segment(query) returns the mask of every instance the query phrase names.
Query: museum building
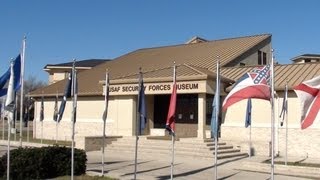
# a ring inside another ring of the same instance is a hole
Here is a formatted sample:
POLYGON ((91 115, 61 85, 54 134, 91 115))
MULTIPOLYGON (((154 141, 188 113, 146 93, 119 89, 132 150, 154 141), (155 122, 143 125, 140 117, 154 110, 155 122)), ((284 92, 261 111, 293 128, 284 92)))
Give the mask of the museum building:
MULTIPOLYGON (((176 126, 176 133, 178 138, 195 138, 204 139, 210 137, 210 121, 212 113, 212 102, 215 94, 216 66, 218 60, 220 61, 221 71, 221 97, 222 101, 235 83, 243 74, 258 66, 268 65, 271 59, 271 34, 256 35, 208 41, 202 38, 195 37, 183 44, 159 47, 145 48, 130 52, 114 59, 101 61, 93 66, 85 68, 89 61, 81 65, 81 60, 75 64, 78 71, 78 87, 77 120, 75 125, 76 141, 84 137, 93 136, 101 136, 103 124, 105 73, 109 71, 110 81, 110 92, 106 130, 107 136, 134 136, 136 132, 139 68, 142 70, 146 96, 147 124, 142 136, 166 136, 165 125, 172 89, 173 65, 176 64, 177 85, 176 126)), ((294 59, 292 64, 283 65, 276 63, 274 68, 275 80, 275 89, 276 145, 277 153, 283 153, 285 137, 285 127, 288 127, 288 142, 290 148, 289 155, 300 156, 319 157, 320 145, 314 141, 319 134, 320 124, 316 123, 306 130, 300 130, 300 104, 292 87, 304 81, 312 78, 320 74, 320 66, 318 62, 300 60, 306 56, 302 56, 294 59), (288 123, 281 128, 278 116, 282 107, 283 93, 286 82, 289 87, 289 94, 288 123)), ((57 128, 56 123, 53 119, 55 98, 57 93, 61 102, 67 80, 62 78, 72 69, 70 63, 62 69, 57 64, 44 67, 49 74, 49 85, 28 94, 35 99, 35 118, 33 124, 35 138, 55 139, 57 134, 58 140, 71 140, 71 122, 72 100, 68 99, 63 118, 57 128), (39 120, 41 99, 42 95, 44 99, 44 118, 42 127, 39 120)), ((221 112, 219 119, 219 131, 220 141, 229 142, 244 149, 248 149, 249 131, 244 125, 246 110, 246 101, 241 101, 228 108, 227 112, 221 112)), ((252 103, 252 113, 251 142, 256 154, 266 155, 270 152, 271 128, 271 107, 269 101, 254 99, 252 103)))

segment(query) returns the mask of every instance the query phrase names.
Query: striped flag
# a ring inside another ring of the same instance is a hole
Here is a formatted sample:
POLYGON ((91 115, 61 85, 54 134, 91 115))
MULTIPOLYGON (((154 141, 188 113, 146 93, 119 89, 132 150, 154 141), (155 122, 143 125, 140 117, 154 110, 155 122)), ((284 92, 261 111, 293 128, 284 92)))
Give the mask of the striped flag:
POLYGON ((173 84, 173 88, 170 100, 169 108, 167 116, 166 125, 166 130, 168 130, 170 134, 174 135, 175 131, 175 113, 176 109, 177 93, 176 76, 176 67, 174 64, 174 71, 173 84))
POLYGON ((144 130, 147 122, 146 120, 147 116, 146 112, 145 95, 144 89, 143 76, 140 68, 139 77, 139 88, 138 103, 139 121, 140 126, 139 129, 139 135, 141 135, 143 130, 144 130))
POLYGON ((282 117, 280 124, 282 127, 284 122, 285 116, 287 116, 288 104, 287 100, 288 98, 288 86, 286 83, 285 88, 283 102, 282 109, 279 117, 281 118, 282 117))
POLYGON ((318 114, 319 114, 320 104, 320 76, 318 76, 310 80, 305 81, 298 85, 293 88, 298 97, 300 101, 301 111, 301 129, 305 129, 312 125, 314 121, 320 117, 318 114))
POLYGON ((251 126, 251 119, 252 105, 251 98, 249 98, 247 102, 246 114, 245 125, 246 129, 248 126, 251 126))
POLYGON ((270 101, 271 94, 270 91, 270 65, 267 65, 263 67, 258 67, 252 70, 252 72, 246 73, 237 81, 233 88, 230 92, 225 99, 223 103, 223 111, 226 111, 228 107, 242 100, 250 98, 254 98, 266 100, 270 101))

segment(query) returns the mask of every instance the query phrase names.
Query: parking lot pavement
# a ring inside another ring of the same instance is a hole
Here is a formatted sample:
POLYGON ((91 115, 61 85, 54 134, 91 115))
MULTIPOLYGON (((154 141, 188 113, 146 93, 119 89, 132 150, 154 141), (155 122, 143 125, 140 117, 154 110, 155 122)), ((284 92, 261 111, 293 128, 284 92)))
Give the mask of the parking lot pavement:
MULTIPOLYGON (((214 179, 214 159, 210 159, 195 157, 175 156, 174 167, 174 174, 173 172, 174 179, 182 179, 180 180, 194 179, 201 180, 214 179)), ((137 179, 144 179, 148 180, 157 179, 170 179, 170 170, 171 156, 160 154, 138 154, 137 179)), ((218 179, 245 180, 270 179, 270 173, 244 170, 241 167, 245 161, 255 161, 247 157, 245 158, 238 158, 219 160, 218 161, 217 171, 218 179)), ((133 179, 134 175, 134 153, 113 152, 107 150, 105 154, 105 165, 104 167, 105 175, 111 177, 121 179, 133 179)), ((101 162, 102 156, 100 151, 94 151, 90 152, 87 152, 88 157, 87 170, 87 174, 92 175, 101 175, 101 168, 102 170, 101 162)), ((280 180, 288 180, 286 179, 296 180, 309 179, 305 177, 296 177, 292 176, 275 174, 275 179, 280 180)))

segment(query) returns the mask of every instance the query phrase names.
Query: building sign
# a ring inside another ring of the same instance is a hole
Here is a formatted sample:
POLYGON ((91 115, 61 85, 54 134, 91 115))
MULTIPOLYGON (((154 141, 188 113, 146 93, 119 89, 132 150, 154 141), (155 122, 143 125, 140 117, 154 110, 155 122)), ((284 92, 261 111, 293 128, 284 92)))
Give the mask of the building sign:
MULTIPOLYGON (((205 81, 192 81, 190 82, 178 82, 177 85, 177 92, 180 93, 197 93, 206 92, 206 85, 205 81)), ((144 86, 145 90, 145 94, 170 94, 172 91, 172 82, 167 82, 169 83, 145 83, 144 86)), ((126 84, 122 85, 111 85, 109 91, 111 96, 112 95, 133 95, 138 93, 138 88, 139 90, 138 84, 126 84)))

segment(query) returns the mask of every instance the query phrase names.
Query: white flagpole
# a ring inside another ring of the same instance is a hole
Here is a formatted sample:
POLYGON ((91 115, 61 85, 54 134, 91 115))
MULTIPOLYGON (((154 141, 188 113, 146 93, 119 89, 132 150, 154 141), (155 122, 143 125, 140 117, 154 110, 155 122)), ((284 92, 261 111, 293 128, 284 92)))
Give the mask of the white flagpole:
POLYGON ((27 142, 29 142, 29 120, 30 116, 29 107, 29 105, 30 107, 32 102, 30 96, 28 99, 27 115, 27 142))
MULTIPOLYGON (((171 180, 173 180, 174 163, 174 151, 175 137, 175 133, 174 131, 171 135, 172 147, 172 152, 171 167, 171 180)), ((176 82, 176 66, 174 61, 174 69, 173 80, 175 84, 176 82)))
POLYGON ((20 148, 22 145, 22 127, 23 113, 24 97, 24 76, 25 60, 25 56, 26 40, 26 36, 24 36, 23 43, 22 43, 21 66, 21 77, 20 75, 21 88, 20 105, 20 131, 19 135, 20 139, 19 138, 20 142, 20 148))
POLYGON ((271 147, 272 145, 271 150, 271 180, 274 180, 274 150, 275 132, 275 128, 274 123, 275 125, 274 108, 274 61, 273 50, 272 48, 271 55, 271 93, 270 91, 271 95, 271 147))
MULTIPOLYGON (((140 122, 141 124, 140 119, 141 115, 139 111, 139 107, 140 97, 139 95, 141 86, 140 88, 139 86, 138 92, 138 96, 137 109, 138 114, 136 122, 136 134, 135 151, 135 158, 134 175, 134 180, 136 180, 137 168, 137 160, 138 148, 138 144, 140 129, 140 122)), ((141 76, 141 68, 139 68, 139 82, 138 82, 140 86, 141 76)))
POLYGON ((14 86, 14 73, 13 66, 13 62, 12 60, 10 66, 11 72, 9 82, 8 89, 5 106, 6 106, 8 113, 8 138, 7 155, 7 180, 11 179, 10 178, 10 144, 11 124, 14 120, 13 116, 14 116, 15 97, 14 86))
MULTIPOLYGON (((58 112, 57 112, 56 116, 57 116, 55 120, 56 122, 56 132, 55 141, 57 145, 58 142, 58 120, 59 116, 58 118, 59 114, 58 112)), ((56 92, 56 96, 57 106, 58 108, 58 92, 56 92)), ((57 110, 59 109, 55 109, 54 111, 59 111, 57 110)))
POLYGON ((77 79, 76 75, 75 64, 76 60, 74 59, 72 70, 72 88, 71 90, 73 98, 73 102, 72 119, 72 142, 71 163, 71 180, 75 179, 74 178, 74 142, 75 126, 76 116, 77 100, 77 91, 76 93, 77 79))
POLYGON ((4 130, 5 132, 5 128, 4 125, 5 127, 4 118, 4 110, 5 102, 3 98, 2 101, 2 114, 1 118, 2 122, 2 140, 4 140, 4 134, 5 136, 4 130))
MULTIPOLYGON (((58 120, 57 118, 56 125, 56 145, 58 142, 58 120)), ((59 115, 58 114, 58 116, 59 116, 59 115)))
POLYGON ((104 168, 105 158, 104 160, 105 154, 105 140, 106 136, 105 133, 106 123, 108 107, 108 100, 109 84, 109 75, 108 70, 106 70, 105 85, 105 107, 104 112, 105 110, 104 114, 105 112, 103 119, 103 132, 102 149, 102 176, 104 176, 104 168))
POLYGON ((286 123, 285 121, 286 125, 286 136, 285 151, 285 165, 287 165, 287 159, 288 143, 288 101, 287 103, 288 99, 288 83, 286 80, 286 87, 285 85, 286 93, 285 91, 286 95, 286 99, 285 106, 286 106, 285 113, 284 115, 286 116, 285 119, 286 123))
POLYGON ((15 102, 14 115, 14 141, 17 141, 17 117, 18 119, 17 114, 18 101, 18 97, 16 91, 15 94, 15 100, 16 98, 15 102))
POLYGON ((215 113, 216 121, 216 125, 215 130, 216 128, 215 141, 215 170, 214 168, 215 176, 215 180, 219 179, 218 178, 218 172, 217 168, 218 164, 217 165, 217 160, 218 152, 217 154, 218 148, 218 123, 220 107, 220 69, 219 65, 220 63, 218 57, 217 57, 216 74, 216 90, 215 97, 216 95, 215 101, 216 99, 215 106, 216 104, 215 112, 212 113, 215 113))
POLYGON ((249 156, 251 159, 252 149, 252 144, 251 131, 251 125, 250 123, 249 134, 249 156))

